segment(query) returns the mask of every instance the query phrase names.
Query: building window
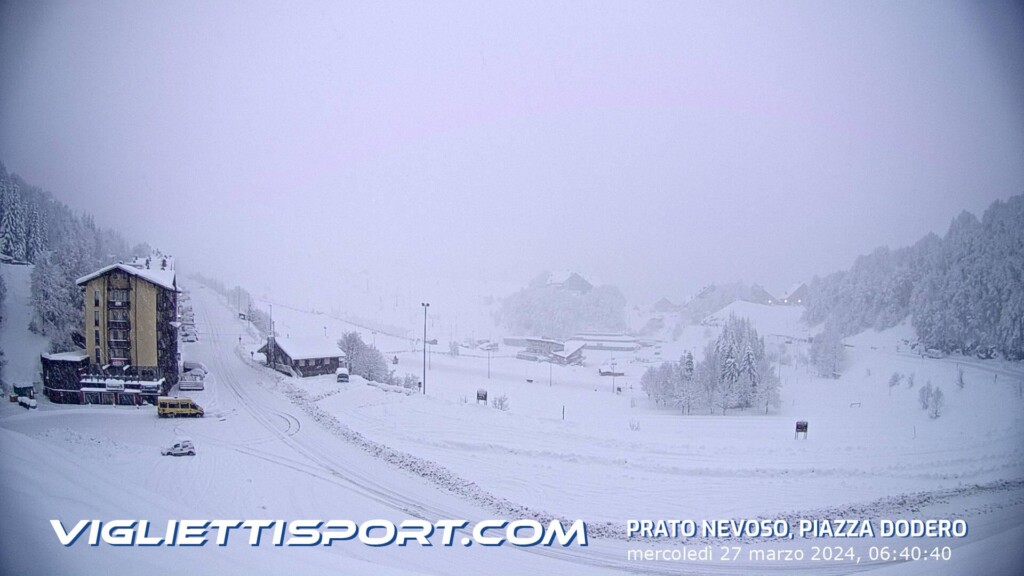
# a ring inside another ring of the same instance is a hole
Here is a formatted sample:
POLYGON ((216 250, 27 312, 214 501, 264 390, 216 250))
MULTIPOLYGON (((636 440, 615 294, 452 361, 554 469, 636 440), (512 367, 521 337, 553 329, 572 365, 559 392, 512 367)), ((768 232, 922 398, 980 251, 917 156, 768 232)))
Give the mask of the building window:
POLYGON ((94 325, 95 327, 99 327, 100 323, 100 314, 99 310, 94 310, 94 325))
POLYGON ((98 364, 102 363, 101 362, 100 348, 96 347, 94 352, 95 358, 95 362, 98 364))
POLYGON ((98 307, 100 304, 100 293, 98 289, 94 289, 94 306, 98 307))
POLYGON ((98 346, 100 343, 100 331, 98 330, 94 330, 94 343, 98 346))

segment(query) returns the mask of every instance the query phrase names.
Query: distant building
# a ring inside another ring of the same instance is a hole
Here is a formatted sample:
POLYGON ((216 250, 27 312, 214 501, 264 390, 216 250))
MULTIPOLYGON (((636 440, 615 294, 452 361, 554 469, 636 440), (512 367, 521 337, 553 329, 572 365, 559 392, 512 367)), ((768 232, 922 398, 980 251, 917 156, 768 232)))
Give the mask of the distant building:
POLYGON ((591 283, 578 273, 570 271, 557 271, 550 274, 546 283, 547 286, 579 294, 584 294, 590 291, 594 287, 591 283))
POLYGON ((81 389, 81 379, 87 374, 89 365, 89 355, 84 349, 70 352, 56 353, 45 353, 41 355, 40 360, 42 368, 43 392, 53 403, 72 403, 79 404, 86 403, 86 399, 81 389))
POLYGON ((780 303, 786 305, 803 305, 809 289, 805 283, 796 283, 780 298, 780 303))
POLYGON ((584 358, 583 353, 584 347, 584 343, 580 342, 567 342, 563 350, 550 353, 550 360, 554 363, 560 365, 582 365, 584 358))
POLYGON ((177 286, 174 268, 153 269, 118 263, 107 266, 77 280, 77 284, 84 292, 84 323, 85 349, 90 356, 90 373, 105 376, 119 376, 148 381, 163 380, 163 394, 178 381, 177 286))
POLYGON ((641 345, 639 340, 635 337, 619 333, 593 332, 580 332, 573 336, 569 341, 579 341, 584 344, 584 348, 588 350, 609 351, 618 351, 629 352, 638 350, 641 345))
POLYGON ((265 355, 269 364, 280 370, 285 371, 289 370, 297 376, 306 377, 327 374, 335 374, 337 369, 341 367, 347 367, 345 363, 345 355, 335 342, 327 338, 320 337, 304 338, 288 338, 272 337, 257 351, 265 355))
POLYGON ((778 299, 771 294, 762 286, 756 284, 751 287, 750 294, 750 301, 759 304, 772 305, 778 303, 778 299))
POLYGON ((654 304, 652 308, 655 313, 660 313, 664 314, 673 313, 679 311, 680 307, 674 304, 668 299, 663 297, 659 301, 654 304))
POLYGON ((561 352, 565 347, 563 343, 555 340, 544 338, 538 338, 528 337, 526 340, 526 348, 525 352, 538 355, 544 357, 549 356, 555 352, 561 352))

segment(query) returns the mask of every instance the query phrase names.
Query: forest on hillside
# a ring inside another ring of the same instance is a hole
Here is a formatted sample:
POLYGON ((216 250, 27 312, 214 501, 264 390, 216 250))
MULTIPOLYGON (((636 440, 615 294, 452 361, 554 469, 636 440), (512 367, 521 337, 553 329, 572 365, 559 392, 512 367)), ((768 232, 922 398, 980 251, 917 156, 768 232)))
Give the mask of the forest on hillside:
POLYGON ((141 244, 132 249, 118 232, 98 227, 90 215, 76 213, 49 193, 27 183, 15 174, 9 174, 0 162, 0 252, 17 262, 36 265, 31 277, 34 318, 29 328, 34 332, 49 336, 53 352, 75 348, 74 335, 81 332, 83 301, 76 279, 105 265, 136 255, 148 255, 151 251, 148 245, 141 244))
POLYGON ((925 347, 989 357, 999 354, 1014 361, 1024 358, 1024 194, 991 204, 980 219, 965 211, 953 220, 944 236, 929 234, 912 246, 894 250, 884 247, 858 258, 850 269, 813 279, 803 318, 811 324, 825 323, 826 332, 850 335, 868 328, 883 329, 894 326, 909 317, 920 341, 925 347))

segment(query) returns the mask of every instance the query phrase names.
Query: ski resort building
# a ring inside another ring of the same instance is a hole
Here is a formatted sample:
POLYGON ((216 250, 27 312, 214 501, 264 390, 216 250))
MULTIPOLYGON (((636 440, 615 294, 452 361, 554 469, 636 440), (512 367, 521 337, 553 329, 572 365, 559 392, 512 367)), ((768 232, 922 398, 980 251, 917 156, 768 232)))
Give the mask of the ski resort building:
POLYGON ((334 374, 339 367, 346 367, 344 351, 340 350, 335 342, 327 338, 318 337, 310 338, 289 338, 271 337, 265 345, 258 350, 276 370, 302 377, 313 376, 327 374, 334 374))
POLYGON ((580 332, 571 337, 570 341, 577 341, 583 343, 585 349, 590 350, 631 352, 639 349, 641 345, 637 338, 620 333, 592 332, 580 332))
POLYGON ((176 382, 178 374, 177 289, 175 271, 170 268, 148 268, 119 263, 105 267, 93 273, 78 279, 77 283, 84 291, 85 316, 84 321, 85 350, 89 354, 93 372, 98 366, 105 375, 134 377, 141 380, 155 381, 163 378, 168 388, 176 382))
POLYGON ((760 304, 769 305, 777 304, 778 300, 762 286, 756 284, 751 287, 749 301, 760 304))
POLYGON ((566 342, 562 351, 555 351, 550 354, 550 360, 554 363, 560 365, 582 365, 584 360, 583 351, 585 346, 583 342, 566 342))
POLYGON ((786 305, 802 305, 807 295, 809 289, 805 283, 797 283, 788 290, 780 299, 780 303, 786 305))
POLYGON ((559 352, 564 350, 564 344, 556 340, 546 338, 526 337, 526 352, 532 354, 544 357, 550 356, 554 352, 559 352))

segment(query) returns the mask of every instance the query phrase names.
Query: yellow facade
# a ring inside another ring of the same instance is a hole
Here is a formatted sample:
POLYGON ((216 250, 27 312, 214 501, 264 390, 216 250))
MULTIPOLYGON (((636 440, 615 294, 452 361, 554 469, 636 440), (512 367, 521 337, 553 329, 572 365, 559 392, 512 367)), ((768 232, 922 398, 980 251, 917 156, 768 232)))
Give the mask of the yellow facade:
POLYGON ((85 288, 85 334, 87 349, 92 362, 102 365, 112 363, 110 340, 111 330, 120 340, 123 335, 122 329, 126 331, 129 352, 127 362, 135 366, 157 366, 157 311, 158 287, 140 277, 112 272, 87 281, 85 288), (114 302, 118 300, 112 296, 112 290, 123 290, 128 292, 128 307, 119 307, 114 302), (127 329, 117 327, 115 314, 125 318, 129 324, 127 329))

